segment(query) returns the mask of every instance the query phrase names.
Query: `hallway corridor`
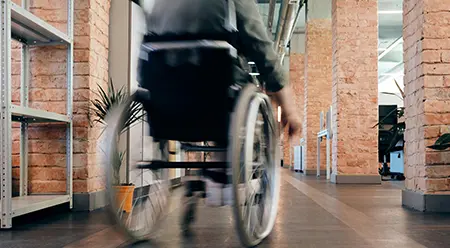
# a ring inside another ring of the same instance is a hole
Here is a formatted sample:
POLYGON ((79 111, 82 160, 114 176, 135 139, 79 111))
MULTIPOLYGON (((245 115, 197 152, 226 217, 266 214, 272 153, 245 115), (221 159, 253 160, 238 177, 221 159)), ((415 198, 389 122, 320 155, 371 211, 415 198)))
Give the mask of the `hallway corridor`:
MULTIPOLYGON (((272 247, 283 248, 287 247, 318 248, 326 247, 341 248, 347 247, 360 248, 384 247, 389 248, 450 247, 450 215, 422 213, 411 211, 401 207, 401 182, 383 182, 382 186, 344 185, 335 185, 315 178, 292 173, 286 169, 282 169, 282 177, 280 209, 276 225, 271 235, 260 247, 272 247)), ((178 224, 179 212, 176 198, 170 216, 162 226, 162 231, 153 243, 130 244, 116 233, 105 212, 101 210, 90 213, 61 213, 53 217, 43 217, 33 223, 29 218, 26 224, 16 224, 13 229, 0 232, 0 248, 25 248, 32 247, 61 248, 85 247, 95 248, 136 247, 240 247, 234 228, 230 208, 211 208, 204 206, 199 207, 203 213, 194 226, 196 236, 190 240, 184 240, 180 237, 178 224)), ((175 199, 181 190, 177 189, 174 195, 175 199)))

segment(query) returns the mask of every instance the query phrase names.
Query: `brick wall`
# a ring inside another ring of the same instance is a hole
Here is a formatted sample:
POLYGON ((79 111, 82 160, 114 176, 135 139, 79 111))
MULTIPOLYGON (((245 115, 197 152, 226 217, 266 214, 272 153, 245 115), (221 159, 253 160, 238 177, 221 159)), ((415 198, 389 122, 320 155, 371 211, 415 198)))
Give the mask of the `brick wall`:
MULTIPOLYGON (((289 60, 290 64, 289 69, 290 76, 289 77, 289 86, 291 87, 294 97, 294 103, 298 112, 299 112, 300 118, 303 118, 304 108, 304 80, 305 69, 304 58, 304 54, 296 53, 291 53, 289 56, 289 60)), ((303 134, 301 133, 292 138, 292 142, 285 138, 284 147, 284 163, 293 166, 293 161, 291 161, 291 156, 293 159, 293 146, 300 145, 300 140, 303 134)), ((288 128, 285 128, 285 137, 289 136, 288 135, 288 128)))
POLYGON ((377 129, 371 127, 378 121, 378 90, 377 55, 378 27, 377 0, 354 1, 348 0, 333 0, 332 4, 333 34, 333 84, 332 89, 333 123, 332 162, 333 170, 339 174, 377 174, 378 162, 377 150, 378 138, 377 129))
MULTIPOLYGON (((305 78, 305 86, 304 93, 305 97, 304 106, 304 125, 303 136, 306 142, 306 164, 308 170, 317 169, 317 134, 320 130, 320 111, 326 111, 330 107, 331 103, 332 61, 332 52, 331 48, 332 42, 331 19, 312 19, 308 21, 306 31, 306 52, 305 61, 306 65, 305 78)), ((325 169, 326 161, 324 156, 321 164, 321 168, 325 169)), ((325 141, 323 144, 321 154, 325 154, 326 150, 325 141)))
POLYGON ((412 0, 404 0, 404 24, 403 34, 404 42, 406 123, 405 146, 405 173, 406 179, 405 184, 407 189, 427 193, 448 193, 450 189, 450 152, 438 152, 425 148, 434 143, 438 136, 449 131, 450 117, 450 41, 449 37, 450 25, 450 2, 445 0, 426 0, 422 1, 412 0))
MULTIPOLYGON (((97 163, 96 154, 96 143, 99 133, 99 127, 91 127, 88 121, 88 114, 86 109, 89 105, 89 99, 96 97, 92 91, 97 88, 97 84, 106 85, 108 78, 108 54, 109 10, 110 0, 75 0, 74 19, 74 75, 73 86, 74 90, 73 109, 74 153, 73 157, 74 175, 74 192, 79 193, 96 191, 104 188, 102 177, 103 173, 97 163)), ((29 193, 57 193, 64 192, 66 187, 65 176, 65 126, 56 124, 46 125, 38 125, 32 124, 29 129, 29 193)), ((30 68, 29 107, 66 114, 66 63, 67 55, 65 47, 37 47, 30 49, 30 68)), ((35 0, 31 2, 30 11, 62 31, 67 33, 67 0, 35 0)), ((17 102, 20 82, 20 46, 14 46, 13 55, 13 60, 17 61, 13 66, 13 101, 17 102)), ((13 155, 14 178, 18 179, 20 161, 17 155, 13 155)), ((13 134, 14 142, 13 154, 17 154, 19 150, 18 142, 19 136, 18 130, 14 130, 13 134)))
MULTIPOLYGON (((90 88, 93 89, 100 85, 103 87, 108 83, 108 57, 109 41, 108 37, 109 29, 109 18, 110 0, 90 0, 89 23, 90 34, 89 51, 89 64, 90 88)), ((103 173, 97 164, 96 153, 97 140, 101 131, 100 127, 94 127, 90 129, 88 138, 89 142, 87 170, 88 174, 87 187, 87 191, 90 192, 96 191, 104 189, 104 184, 103 173)), ((90 100, 97 97, 91 90, 90 95, 90 100)), ((84 57, 83 54, 79 57, 84 57)))

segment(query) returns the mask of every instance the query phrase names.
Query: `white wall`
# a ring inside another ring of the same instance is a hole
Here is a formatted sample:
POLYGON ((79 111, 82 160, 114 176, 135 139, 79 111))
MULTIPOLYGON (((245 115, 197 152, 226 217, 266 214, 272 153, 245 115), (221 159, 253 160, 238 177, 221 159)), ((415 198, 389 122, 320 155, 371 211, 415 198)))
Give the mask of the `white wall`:
POLYGON ((130 87, 131 91, 135 90, 138 82, 136 81, 137 77, 137 65, 139 52, 139 48, 144 34, 146 32, 146 28, 145 17, 143 12, 141 8, 136 4, 132 3, 131 14, 131 24, 130 22, 131 35, 130 39, 131 47, 130 76, 130 87))
POLYGON ((304 33, 293 33, 290 43, 290 52, 293 53, 300 53, 304 54, 306 49, 305 47, 306 43, 305 44, 306 34, 304 33))
POLYGON ((128 87, 129 65, 129 18, 129 1, 112 1, 110 11, 110 19, 109 42, 109 75, 112 79, 116 87, 120 87, 124 86, 128 87))
MULTIPOLYGON (((130 41, 130 73, 129 84, 130 92, 134 92, 138 88, 137 73, 137 69, 139 50, 143 35, 146 29, 144 13, 138 5, 132 3, 131 6, 130 41)), ((129 140, 130 148, 130 164, 134 164, 138 160, 151 160, 153 153, 152 139, 148 134, 148 124, 141 122, 132 127, 130 130, 130 136, 129 140)), ((144 181, 144 185, 150 184, 152 180, 151 173, 147 172, 144 173, 145 178, 140 178, 142 171, 140 170, 130 170, 130 180, 134 182, 137 187, 142 186, 140 182, 144 181)))
MULTIPOLYGON (((109 76, 112 80, 116 89, 120 89, 121 87, 128 88, 129 80, 129 13, 129 1, 112 1, 110 11, 109 46, 109 76)), ((127 151, 127 146, 126 137, 121 137, 121 141, 118 148, 122 151, 127 151)), ((126 166, 121 166, 121 181, 126 182, 126 166)), ((101 140, 103 140, 101 136, 101 140)))
POLYGON ((284 58, 282 65, 283 71, 285 75, 285 77, 287 81, 288 83, 290 79, 289 67, 290 69, 290 59, 288 55, 287 54, 284 58))

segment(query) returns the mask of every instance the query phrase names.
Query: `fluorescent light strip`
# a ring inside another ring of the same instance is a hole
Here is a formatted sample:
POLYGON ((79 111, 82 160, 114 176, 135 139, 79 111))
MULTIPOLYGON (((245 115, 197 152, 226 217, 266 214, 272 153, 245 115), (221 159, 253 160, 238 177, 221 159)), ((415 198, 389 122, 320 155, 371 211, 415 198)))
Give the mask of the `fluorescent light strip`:
POLYGON ((403 12, 403 10, 387 10, 383 11, 378 11, 378 14, 402 14, 403 12))
POLYGON ((380 60, 396 47, 398 45, 402 43, 403 41, 403 37, 399 37, 397 40, 388 47, 378 56, 378 60, 380 60))
POLYGON ((277 112, 278 116, 278 121, 280 124, 281 120, 281 113, 282 109, 281 111, 281 106, 278 106, 278 110, 277 108, 278 112, 277 110, 278 114, 277 112))

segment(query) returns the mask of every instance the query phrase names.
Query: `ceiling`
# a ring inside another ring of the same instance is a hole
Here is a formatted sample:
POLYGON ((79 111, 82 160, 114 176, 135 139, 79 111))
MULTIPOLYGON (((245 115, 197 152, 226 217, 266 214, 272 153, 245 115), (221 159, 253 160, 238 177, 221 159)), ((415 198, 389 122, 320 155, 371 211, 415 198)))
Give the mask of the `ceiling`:
MULTIPOLYGON (((378 47, 379 61, 378 65, 379 83, 379 92, 390 92, 397 93, 399 92, 393 81, 394 77, 403 89, 403 46, 402 31, 403 23, 402 4, 403 0, 378 0, 379 34, 378 47)), ((269 0, 257 0, 260 12, 263 18, 265 23, 267 23, 269 6, 269 0)), ((303 7, 300 13, 296 29, 300 31, 305 31, 305 8, 303 7)), ((275 33, 278 23, 279 9, 281 4, 281 0, 277 0, 273 26, 273 33, 275 33)), ((394 96, 390 96, 392 102, 400 100, 394 96)), ((390 98, 387 96, 382 96, 386 98, 390 98)))
POLYGON ((402 27, 403 27, 402 0, 378 0, 379 14, 379 40, 378 45, 379 53, 379 78, 381 83, 393 76, 397 78, 399 74, 403 75, 403 50, 402 27))
MULTIPOLYGON (((269 0, 258 0, 258 2, 259 10, 263 18, 264 23, 268 23, 269 4, 269 0)), ((281 4, 281 0, 277 0, 276 3, 274 14, 273 27, 273 35, 275 35, 278 25, 279 15, 281 4)), ((297 29, 304 30, 306 17, 305 12, 305 8, 303 7, 300 12, 300 14, 296 27, 297 29)))

